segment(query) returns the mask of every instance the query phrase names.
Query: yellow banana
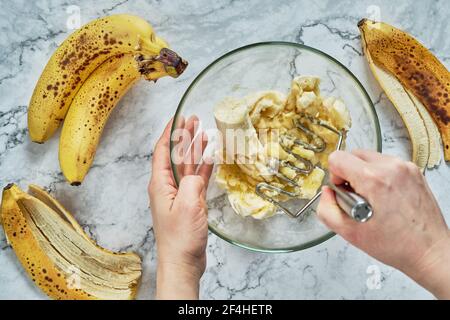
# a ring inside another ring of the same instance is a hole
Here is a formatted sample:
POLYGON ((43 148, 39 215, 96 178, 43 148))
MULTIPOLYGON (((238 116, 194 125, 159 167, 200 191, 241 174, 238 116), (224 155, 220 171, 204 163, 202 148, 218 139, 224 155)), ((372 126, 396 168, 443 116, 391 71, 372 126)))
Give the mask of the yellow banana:
POLYGON ((30 185, 29 190, 30 194, 26 193, 13 184, 4 187, 0 215, 7 240, 15 252, 18 259, 34 283, 38 286, 50 297, 54 299, 131 299, 135 297, 141 274, 141 261, 139 256, 133 253, 115 253, 100 247, 85 234, 82 229, 72 216, 59 203, 43 190, 36 186, 30 185))
POLYGON ((76 95, 66 116, 60 138, 59 159, 62 171, 68 181, 73 185, 80 185, 92 164, 103 129, 111 113, 122 97, 142 75, 146 80, 154 80, 167 74, 167 65, 176 64, 176 60, 181 58, 169 50, 164 49, 159 59, 152 58, 148 59, 142 56, 134 56, 130 54, 121 54, 108 60, 95 70, 85 82, 76 95))
POLYGON ((145 66, 142 61, 137 62, 132 54, 122 54, 109 59, 93 72, 80 89, 74 99, 65 119, 60 139, 59 158, 61 169, 67 180, 73 185, 79 185, 83 180, 93 161, 99 140, 104 127, 110 114, 121 98, 132 86, 148 69, 153 69, 149 76, 161 75, 165 73, 163 63, 157 61, 145 66))
MULTIPOLYGON (((385 23, 371 21, 363 18, 358 25, 362 35, 363 45, 368 56, 372 71, 374 66, 389 77, 392 78, 391 83, 397 82, 402 87, 405 94, 403 98, 393 102, 403 118, 401 111, 402 107, 400 104, 406 101, 420 114, 426 128, 431 147, 428 166, 433 166, 439 163, 441 149, 439 139, 436 134, 436 130, 430 122, 430 115, 438 128, 444 144, 444 155, 446 161, 450 161, 450 73, 440 61, 424 46, 409 34, 385 23), (429 114, 425 113, 425 108, 429 114)), ((387 82, 379 81, 384 89, 390 89, 387 82)), ((415 122, 410 124, 415 127, 415 122)))
MULTIPOLYGON (((145 55, 151 58, 159 56, 162 49, 166 48, 167 44, 161 39, 156 37, 150 24, 136 16, 122 14, 109 16, 92 21, 68 37, 58 48, 48 62, 33 92, 28 111, 28 123, 29 133, 32 141, 42 143, 49 139, 64 119, 74 97, 79 89, 87 78, 97 67, 110 58, 120 53, 137 53, 145 55)), ((175 77, 183 71, 185 65, 181 63, 176 65, 167 65, 167 74, 175 77)))

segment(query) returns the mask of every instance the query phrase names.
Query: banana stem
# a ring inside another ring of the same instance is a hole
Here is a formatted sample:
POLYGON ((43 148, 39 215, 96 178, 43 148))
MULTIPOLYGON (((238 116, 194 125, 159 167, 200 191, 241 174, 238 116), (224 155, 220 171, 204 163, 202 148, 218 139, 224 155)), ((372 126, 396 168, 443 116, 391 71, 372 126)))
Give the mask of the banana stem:
POLYGON ((143 54, 138 54, 135 58, 138 64, 139 72, 143 75, 150 80, 155 80, 162 76, 164 73, 169 75, 175 78, 182 74, 186 68, 188 64, 188 62, 181 58, 178 54, 171 50, 167 48, 162 48, 157 56, 147 56, 143 54))

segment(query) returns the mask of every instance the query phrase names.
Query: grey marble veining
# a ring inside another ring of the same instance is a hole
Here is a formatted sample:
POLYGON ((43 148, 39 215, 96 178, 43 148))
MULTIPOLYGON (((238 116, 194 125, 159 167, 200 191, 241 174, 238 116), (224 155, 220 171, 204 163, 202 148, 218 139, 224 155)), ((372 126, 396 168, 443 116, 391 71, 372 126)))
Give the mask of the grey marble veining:
MULTIPOLYGON (((231 49, 254 42, 273 40, 293 41, 313 46, 333 56, 347 66, 361 81, 375 102, 382 129, 383 151, 408 159, 411 150, 408 135, 398 115, 371 75, 361 51, 359 33, 356 25, 360 18, 378 14, 380 19, 407 30, 417 37, 450 68, 449 14, 448 1, 381 0, 377 1, 272 1, 268 0, 238 1, 125 0, 113 1, 23 1, 2 0, 0 14, 0 188, 13 181, 25 188, 30 182, 46 187, 72 212, 87 232, 101 245, 114 250, 135 250, 142 256, 144 263, 143 281, 139 293, 139 299, 153 298, 155 291, 155 246, 146 188, 150 173, 151 151, 165 124, 173 114, 184 91, 197 74, 214 59, 231 49), (83 23, 103 15, 118 13, 133 13, 144 17, 151 22, 159 35, 168 40, 176 51, 190 62, 189 68, 179 79, 163 79, 154 84, 140 83, 127 94, 107 125, 92 169, 81 187, 75 188, 66 184, 60 172, 57 156, 59 133, 44 146, 29 142, 26 129, 26 109, 35 84, 50 55, 69 33, 66 22, 71 13, 67 11, 70 5, 78 5, 83 23)), ((288 299, 303 298, 357 299, 432 298, 430 294, 399 272, 376 261, 337 237, 310 249, 295 253, 271 255, 254 253, 237 248, 210 234, 208 245, 208 267, 201 283, 201 298, 209 299, 230 298, 284 298, 288 299), (373 268, 380 271, 379 286, 373 285, 373 268)), ((0 298, 40 299, 45 297, 25 275, 12 250, 6 243, 4 235, 0 230, 0 298)), ((426 176, 448 220, 450 216, 450 170, 446 163, 437 169, 427 172, 426 176)))

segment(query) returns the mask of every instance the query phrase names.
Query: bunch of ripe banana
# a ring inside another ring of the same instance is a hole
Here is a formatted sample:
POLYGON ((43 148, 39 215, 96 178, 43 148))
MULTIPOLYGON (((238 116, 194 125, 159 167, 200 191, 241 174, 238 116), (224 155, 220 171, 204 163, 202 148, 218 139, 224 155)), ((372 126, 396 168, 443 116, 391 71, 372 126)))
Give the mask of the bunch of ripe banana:
POLYGON ((444 145, 444 157, 446 161, 450 161, 450 73, 440 61, 426 48, 414 38, 405 32, 387 24, 364 19, 359 22, 358 26, 361 32, 363 48, 373 74, 401 116, 408 130, 413 146, 413 161, 422 169, 435 167, 440 164, 442 150, 441 145, 441 138, 444 145))
POLYGON ((42 143, 49 139, 64 120, 59 149, 60 166, 66 179, 73 185, 81 184, 91 165, 105 124, 112 111, 122 97, 141 77, 155 81, 159 78, 168 75, 174 77, 179 76, 187 66, 187 62, 169 49, 165 41, 156 36, 150 24, 139 17, 121 14, 94 20, 72 34, 60 45, 47 64, 35 88, 28 110, 28 125, 31 141, 42 143))

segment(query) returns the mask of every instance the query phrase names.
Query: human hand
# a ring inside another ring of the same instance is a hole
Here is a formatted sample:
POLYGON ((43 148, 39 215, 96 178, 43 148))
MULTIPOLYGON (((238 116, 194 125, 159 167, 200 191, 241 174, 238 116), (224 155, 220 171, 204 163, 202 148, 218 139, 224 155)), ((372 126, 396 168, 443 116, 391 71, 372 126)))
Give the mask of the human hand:
MULTIPOLYGON (((170 137, 171 121, 166 127, 154 150, 152 166, 152 175, 148 189, 158 256, 157 285, 157 298, 166 299, 193 299, 198 298, 198 284, 206 266, 206 249, 208 228, 207 219, 207 208, 205 200, 205 195, 208 182, 212 169, 212 165, 207 163, 199 164, 199 155, 188 148, 180 148, 186 152, 183 156, 184 162, 179 164, 177 172, 181 174, 178 188, 172 173, 170 158, 170 137)), ((198 125, 197 117, 191 117, 186 122, 182 118, 176 128, 183 130, 183 134, 178 142, 189 146, 198 125)), ((200 133, 192 145, 200 146, 201 154, 208 143, 205 133, 200 133)))
POLYGON ((374 211, 373 217, 367 223, 358 223, 346 215, 337 205, 334 193, 330 188, 325 187, 317 210, 318 216, 329 228, 357 247, 377 259, 402 271, 440 298, 450 298, 450 233, 436 201, 424 177, 417 166, 410 162, 405 162, 397 158, 370 151, 357 150, 351 153, 340 151, 334 152, 329 158, 330 181, 338 185, 347 180, 354 190, 368 200, 374 211))

